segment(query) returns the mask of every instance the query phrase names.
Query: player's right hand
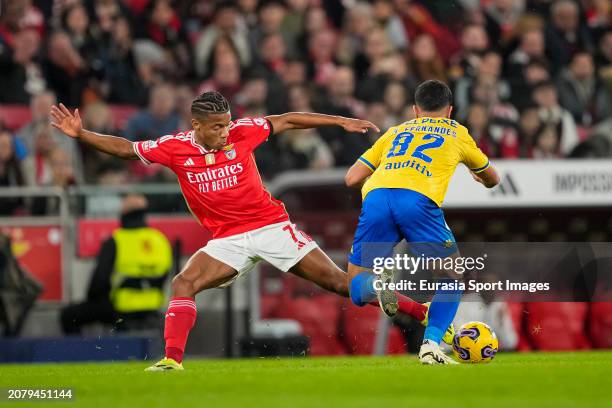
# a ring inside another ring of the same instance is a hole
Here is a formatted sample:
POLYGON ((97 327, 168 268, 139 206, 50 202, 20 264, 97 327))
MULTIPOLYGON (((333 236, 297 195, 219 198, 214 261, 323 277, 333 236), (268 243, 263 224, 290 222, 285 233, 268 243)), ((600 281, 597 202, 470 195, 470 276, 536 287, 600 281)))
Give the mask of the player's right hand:
POLYGON ((72 138, 77 138, 82 128, 82 122, 77 108, 74 112, 74 114, 70 112, 70 110, 60 103, 59 106, 52 105, 50 114, 52 118, 51 125, 72 138))

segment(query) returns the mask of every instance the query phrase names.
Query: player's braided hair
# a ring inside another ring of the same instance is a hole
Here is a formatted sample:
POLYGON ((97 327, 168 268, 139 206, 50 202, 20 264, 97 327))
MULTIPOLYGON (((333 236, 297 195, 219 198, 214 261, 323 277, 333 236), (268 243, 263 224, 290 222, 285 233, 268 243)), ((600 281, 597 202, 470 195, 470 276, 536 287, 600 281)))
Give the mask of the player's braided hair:
POLYGON ((201 117, 210 114, 226 113, 230 111, 229 103, 223 95, 215 91, 208 92, 205 92, 199 95, 192 103, 191 108, 191 112, 194 117, 201 117))

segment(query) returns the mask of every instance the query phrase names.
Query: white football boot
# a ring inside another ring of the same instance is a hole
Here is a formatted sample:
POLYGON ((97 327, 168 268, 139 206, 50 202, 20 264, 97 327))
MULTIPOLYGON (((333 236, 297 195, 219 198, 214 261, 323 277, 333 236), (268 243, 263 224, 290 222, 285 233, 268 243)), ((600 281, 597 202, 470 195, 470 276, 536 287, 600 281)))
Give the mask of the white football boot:
POLYGON ((460 364, 448 356, 440 349, 439 345, 429 340, 424 340, 419 352, 419 359, 422 364, 430 365, 445 364, 460 364))

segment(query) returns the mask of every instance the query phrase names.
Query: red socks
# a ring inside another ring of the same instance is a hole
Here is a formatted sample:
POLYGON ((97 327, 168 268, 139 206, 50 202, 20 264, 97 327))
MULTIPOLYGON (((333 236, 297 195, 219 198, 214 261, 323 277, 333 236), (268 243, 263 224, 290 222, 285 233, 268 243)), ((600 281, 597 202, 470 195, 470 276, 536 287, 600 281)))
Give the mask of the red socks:
POLYGON ((195 324, 197 310, 195 302, 193 298, 185 297, 175 297, 170 300, 165 319, 165 325, 164 336, 166 343, 166 357, 171 358, 180 363, 182 361, 186 343, 189 332, 195 324))
MULTIPOLYGON (((399 311, 410 316, 414 318, 420 322, 424 319, 427 312, 427 307, 420 303, 416 302, 412 299, 406 296, 396 292, 398 300, 399 311)), ((378 307, 379 305, 377 300, 375 300, 371 302, 370 301, 370 305, 378 307)))
POLYGON ((420 322, 425 318, 428 308, 424 305, 420 303, 416 302, 410 298, 406 296, 396 293, 398 298, 399 311, 405 314, 409 315, 414 318, 420 322))

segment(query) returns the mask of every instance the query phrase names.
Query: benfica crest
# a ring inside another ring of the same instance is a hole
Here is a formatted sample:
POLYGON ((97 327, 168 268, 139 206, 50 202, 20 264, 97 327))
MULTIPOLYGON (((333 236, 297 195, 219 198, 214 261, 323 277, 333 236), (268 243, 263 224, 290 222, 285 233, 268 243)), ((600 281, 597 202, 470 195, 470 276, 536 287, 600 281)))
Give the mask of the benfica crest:
POLYGON ((225 155, 228 160, 232 160, 236 158, 236 152, 233 144, 229 144, 231 145, 226 146, 223 148, 224 152, 225 155))

